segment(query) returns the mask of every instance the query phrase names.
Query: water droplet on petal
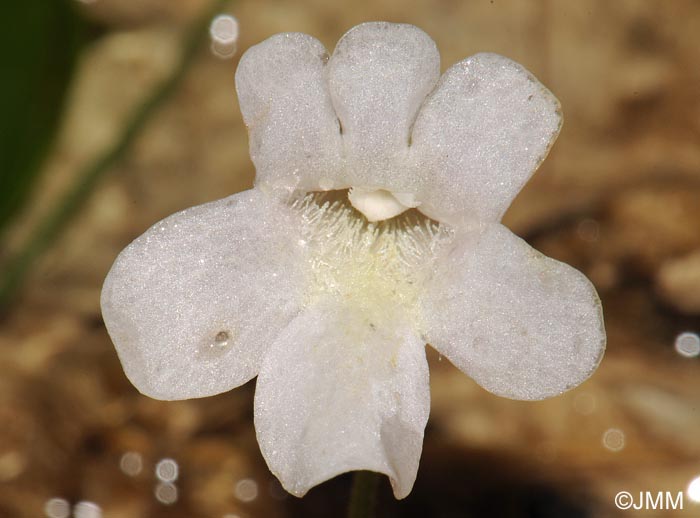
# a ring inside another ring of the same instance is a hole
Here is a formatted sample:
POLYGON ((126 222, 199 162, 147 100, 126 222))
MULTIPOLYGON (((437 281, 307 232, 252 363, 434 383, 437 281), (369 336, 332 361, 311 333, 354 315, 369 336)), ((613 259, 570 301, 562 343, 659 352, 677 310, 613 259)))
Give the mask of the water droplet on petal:
POLYGON ((212 345, 215 347, 227 347, 229 344, 230 334, 226 331, 221 331, 216 334, 212 345))
POLYGON ((198 354, 201 358, 208 359, 218 358, 228 351, 230 347, 234 344, 231 332, 224 330, 219 330, 207 339, 205 339, 198 349, 198 354))

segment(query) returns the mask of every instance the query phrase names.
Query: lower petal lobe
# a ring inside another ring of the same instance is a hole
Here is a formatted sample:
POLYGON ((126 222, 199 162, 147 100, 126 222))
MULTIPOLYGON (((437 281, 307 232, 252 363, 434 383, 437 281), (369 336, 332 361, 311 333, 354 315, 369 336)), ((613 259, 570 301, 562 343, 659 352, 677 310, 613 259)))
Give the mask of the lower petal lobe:
POLYGON ((289 210, 256 190, 251 190, 214 202, 184 210, 157 223, 128 246, 117 258, 104 283, 101 301, 103 317, 127 376, 141 393, 159 399, 183 399, 207 396, 226 391, 247 381, 258 373, 261 356, 280 331, 299 310, 305 284, 296 235, 298 226, 289 210))
POLYGON ((434 282, 423 300, 423 312, 427 325, 427 338, 436 349, 488 391, 512 399, 537 400, 556 395, 576 386, 590 376, 598 365, 604 352, 606 339, 600 302, 595 289, 584 275, 570 266, 542 255, 501 225, 495 224, 461 237, 461 241, 441 263, 434 282))
POLYGON ((416 335, 409 324, 392 326, 385 322, 374 322, 361 311, 346 304, 326 299, 304 310, 282 333, 265 356, 258 379, 255 400, 255 422, 259 445, 270 468, 289 492, 301 497, 312 487, 341 473, 353 470, 369 470, 389 475, 396 498, 404 498, 410 491, 416 476, 429 409, 428 369, 423 340, 416 335))

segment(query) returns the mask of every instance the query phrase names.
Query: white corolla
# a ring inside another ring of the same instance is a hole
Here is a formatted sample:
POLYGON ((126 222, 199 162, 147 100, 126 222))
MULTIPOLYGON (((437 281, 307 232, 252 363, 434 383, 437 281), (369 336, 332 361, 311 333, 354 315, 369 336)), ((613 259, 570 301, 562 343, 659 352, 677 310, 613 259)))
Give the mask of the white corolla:
POLYGON ((606 344, 600 301, 591 283, 579 271, 538 253, 499 223, 506 208, 545 157, 562 124, 556 98, 520 65, 495 54, 478 54, 456 64, 440 77, 439 53, 432 39, 413 25, 366 22, 345 33, 331 56, 315 38, 299 33, 279 34, 248 50, 240 61, 235 80, 257 175, 254 189, 175 214, 156 224, 120 253, 105 282, 101 300, 104 319, 127 376, 144 395, 167 400, 203 397, 227 391, 258 376, 255 399, 255 425, 261 450, 270 468, 289 492, 300 496, 319 483, 348 470, 371 470, 388 475, 398 499, 409 494, 416 476, 429 409, 429 377, 424 346, 428 343, 489 392, 514 399, 535 400, 559 394, 586 380, 598 366, 606 344))

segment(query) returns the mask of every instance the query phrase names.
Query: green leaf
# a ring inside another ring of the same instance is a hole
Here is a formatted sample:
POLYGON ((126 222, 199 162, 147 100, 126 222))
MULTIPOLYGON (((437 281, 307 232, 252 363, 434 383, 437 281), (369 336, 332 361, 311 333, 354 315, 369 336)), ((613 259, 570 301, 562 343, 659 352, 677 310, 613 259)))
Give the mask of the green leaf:
POLYGON ((0 65, 2 72, 0 83, 0 234, 25 201, 37 177, 58 128, 69 82, 72 75, 83 34, 83 25, 70 0, 13 0, 0 6, 0 65))

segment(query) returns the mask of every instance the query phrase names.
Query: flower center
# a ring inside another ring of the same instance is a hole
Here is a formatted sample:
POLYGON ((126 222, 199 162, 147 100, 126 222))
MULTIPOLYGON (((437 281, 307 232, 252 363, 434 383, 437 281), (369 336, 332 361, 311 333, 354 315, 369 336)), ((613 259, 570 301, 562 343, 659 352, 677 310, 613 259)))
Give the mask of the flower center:
MULTIPOLYGON (((361 202, 353 201, 352 192, 349 200, 344 191, 332 191, 321 193, 308 193, 292 205, 301 213, 303 223, 301 244, 306 249, 311 273, 308 303, 324 296, 331 295, 339 298, 366 312, 371 321, 391 318, 397 311, 417 318, 416 303, 419 295, 430 275, 435 257, 452 238, 452 230, 403 204, 398 216, 375 222, 365 215, 370 209, 361 210, 357 204, 369 201, 370 205, 378 199, 383 204, 383 193, 361 197, 361 202)), ((384 209, 384 215, 392 212, 384 209)))

